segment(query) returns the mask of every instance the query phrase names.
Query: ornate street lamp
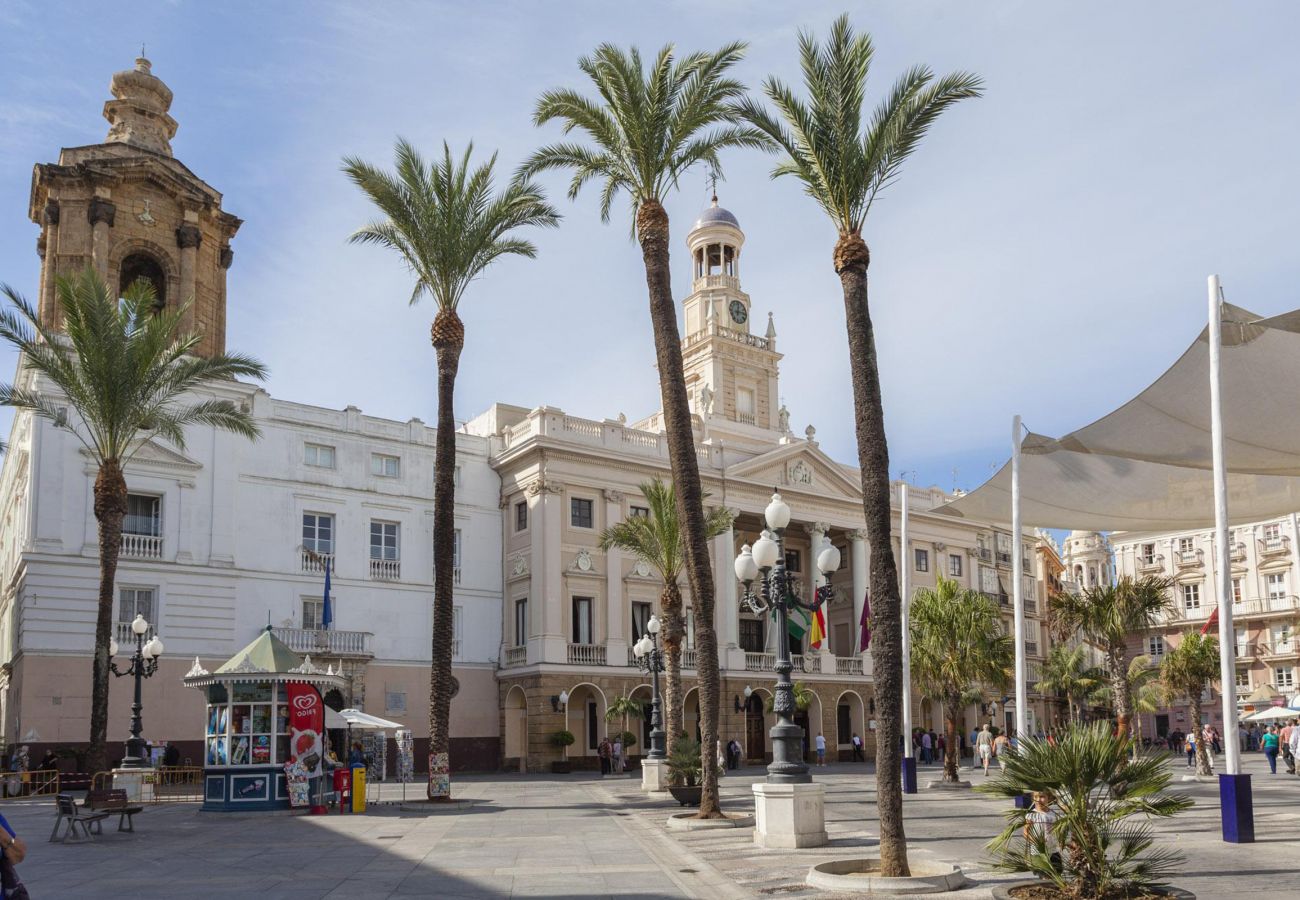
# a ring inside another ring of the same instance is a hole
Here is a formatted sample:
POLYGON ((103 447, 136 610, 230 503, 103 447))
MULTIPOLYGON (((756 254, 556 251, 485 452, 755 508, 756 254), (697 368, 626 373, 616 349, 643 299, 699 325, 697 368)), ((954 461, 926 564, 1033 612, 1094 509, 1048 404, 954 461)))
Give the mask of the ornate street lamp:
POLYGON ((656 616, 651 616, 646 625, 646 633, 632 648, 639 669, 652 675, 652 711, 650 741, 650 748, 646 759, 664 759, 666 755, 664 746, 665 732, 663 728, 662 701, 659 689, 659 673, 665 670, 662 652, 659 647, 657 637, 662 625, 656 616))
MULTIPOLYGON (((790 676, 792 665, 788 635, 789 610, 796 608, 815 612, 832 597, 832 589, 828 583, 818 588, 811 602, 803 603, 793 593, 791 579, 785 565, 783 534, 791 519, 791 510, 775 492, 764 513, 767 528, 753 546, 744 545, 735 561, 735 572, 744 587, 744 601, 755 614, 762 615, 776 611, 777 652, 774 706, 777 722, 770 731, 773 747, 773 760, 768 767, 767 782, 772 783, 806 783, 812 781, 802 757, 802 729, 793 722, 795 707, 793 685, 790 676), (758 593, 752 588, 758 580, 758 593)), ((839 568, 840 551, 828 543, 815 559, 819 571, 827 577, 839 568)))
POLYGON ((159 659, 164 649, 163 642, 156 635, 146 642, 145 637, 151 625, 138 613, 130 625, 136 646, 129 668, 124 671, 118 669, 116 662, 111 659, 117 655, 119 648, 116 639, 109 640, 110 670, 117 677, 134 675, 134 702, 132 707, 131 736, 126 743, 126 754, 121 764, 121 768, 145 768, 149 765, 145 757, 145 741, 141 738, 142 722, 142 680, 151 676, 156 672, 159 659))

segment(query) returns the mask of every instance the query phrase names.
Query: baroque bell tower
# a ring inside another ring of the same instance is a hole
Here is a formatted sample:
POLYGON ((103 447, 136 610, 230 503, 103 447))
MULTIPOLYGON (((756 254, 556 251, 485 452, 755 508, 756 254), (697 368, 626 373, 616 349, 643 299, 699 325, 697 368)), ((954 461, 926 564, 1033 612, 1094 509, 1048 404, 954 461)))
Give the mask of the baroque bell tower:
POLYGON ((686 237, 693 265, 692 292, 684 301, 683 363, 686 382, 694 413, 706 421, 710 434, 722 434, 731 443, 769 445, 774 434, 788 434, 788 418, 780 404, 778 386, 780 354, 776 351, 776 331, 770 312, 763 335, 752 333, 754 322, 750 297, 740 287, 740 259, 745 237, 734 214, 719 205, 715 194, 686 237))
POLYGON ((62 149, 58 163, 35 166, 28 216, 42 229, 36 246, 42 259, 39 301, 40 320, 49 327, 59 327, 62 319, 55 286, 56 277, 72 275, 90 266, 119 294, 141 277, 152 283, 160 306, 175 308, 190 300, 181 328, 201 333, 197 354, 214 355, 225 351, 226 273, 234 258, 229 244, 242 222, 221 208, 222 196, 173 157, 170 143, 178 124, 169 114, 173 93, 151 70, 151 63, 141 56, 133 68, 113 74, 110 87, 113 98, 105 103, 103 114, 111 125, 103 143, 62 149))

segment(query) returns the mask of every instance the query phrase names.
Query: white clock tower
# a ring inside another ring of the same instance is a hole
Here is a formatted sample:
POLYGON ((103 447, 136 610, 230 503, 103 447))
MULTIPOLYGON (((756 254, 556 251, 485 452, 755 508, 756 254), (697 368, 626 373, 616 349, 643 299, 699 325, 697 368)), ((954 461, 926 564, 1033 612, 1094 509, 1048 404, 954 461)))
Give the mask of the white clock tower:
POLYGON ((776 352, 776 333, 770 312, 762 337, 751 331, 754 319, 749 295, 740 289, 739 260, 745 237, 734 214, 718 205, 716 194, 686 237, 693 268, 692 292, 683 302, 685 318, 682 343, 685 377, 694 413, 706 422, 710 435, 725 435, 729 442, 745 444, 751 441, 770 447, 772 433, 784 433, 789 429, 779 407, 778 380, 780 354, 776 352))

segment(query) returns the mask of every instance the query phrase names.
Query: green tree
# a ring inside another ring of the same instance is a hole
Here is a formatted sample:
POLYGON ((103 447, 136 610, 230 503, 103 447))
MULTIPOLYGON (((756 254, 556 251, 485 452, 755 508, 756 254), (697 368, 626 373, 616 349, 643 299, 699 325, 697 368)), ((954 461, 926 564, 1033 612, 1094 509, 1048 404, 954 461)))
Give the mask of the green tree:
POLYGON ((117 565, 129 493, 123 469, 145 443, 158 436, 183 450, 187 426, 208 426, 253 439, 261 433, 250 415, 229 401, 201 396, 206 384, 243 377, 263 380, 267 369, 254 358, 233 352, 207 357, 192 355, 202 336, 179 329, 188 306, 158 309, 153 287, 142 279, 129 286, 120 301, 91 268, 74 276, 58 278, 56 288, 65 336, 42 324, 34 308, 7 284, 0 289, 13 306, 0 313, 0 338, 19 351, 22 364, 16 385, 0 385, 0 403, 54 421, 74 434, 98 470, 93 489, 93 508, 98 527, 100 575, 94 647, 88 764, 94 772, 108 768, 106 741, 109 687, 109 656, 117 565), (63 413, 65 402, 74 416, 63 413))
MULTIPOLYGON (((1160 670, 1154 665, 1151 657, 1144 654, 1135 657, 1129 661, 1125 676, 1133 717, 1131 721, 1134 737, 1134 752, 1142 743, 1142 713, 1154 713, 1160 706, 1164 690, 1159 682, 1160 670)), ((1103 678, 1090 699, 1096 704, 1114 709, 1113 690, 1108 678, 1103 678)))
POLYGON ((1128 735, 1132 710, 1132 689, 1128 679, 1130 638, 1143 638, 1172 606, 1169 590, 1171 579, 1151 575, 1138 580, 1126 576, 1114 584, 1090 587, 1080 593, 1065 592, 1053 595, 1049 600, 1049 608, 1065 633, 1081 633, 1102 648, 1105 655, 1107 676, 1110 682, 1111 698, 1117 720, 1117 734, 1122 739, 1128 735))
POLYGON ((1070 724, 1077 724, 1079 720, 1079 708, 1082 701, 1095 693, 1104 683, 1105 676, 1103 672, 1088 665, 1085 647, 1081 645, 1069 646, 1062 643, 1052 647, 1040 670, 1039 685, 1040 689, 1047 692, 1054 692, 1064 697, 1067 703, 1070 724))
POLYGON ((936 588, 917 590, 910 605, 911 671, 913 679, 925 695, 942 701, 945 726, 945 750, 943 782, 958 783, 959 717, 979 685, 989 685, 1000 689, 1007 683, 1014 660, 1013 643, 1002 631, 1000 612, 996 604, 978 591, 961 588, 956 582, 940 576, 936 588))
POLYGON ((1166 754, 1152 754, 1130 761, 1130 739, 1113 739, 1107 722, 1057 731, 1053 741, 1022 738, 1017 753, 1007 756, 1005 771, 976 790, 1009 799, 1037 793, 1044 796, 1056 819, 1050 827, 1050 838, 1030 828, 1024 841, 1030 809, 1008 809, 1006 826, 990 845, 1003 871, 1029 872, 1053 884, 1064 896, 1086 900, 1109 900, 1150 895, 1146 889, 1159 887, 1179 871, 1182 855, 1169 848, 1151 849, 1155 837, 1148 819, 1170 817, 1194 805, 1187 795, 1166 792, 1170 779, 1166 754), (1060 864, 1051 859, 1052 843, 1061 848, 1060 864))
MULTIPOLYGON (((528 174, 554 169, 573 170, 568 194, 572 199, 592 179, 603 181, 599 208, 606 222, 618 193, 627 193, 632 205, 632 230, 643 256, 671 470, 684 537, 687 573, 696 614, 697 669, 701 693, 701 733, 708 747, 718 739, 720 681, 714 613, 713 575, 708 554, 703 497, 685 380, 669 258, 669 219, 663 202, 688 170, 701 163, 720 170, 719 152, 727 148, 760 146, 762 135, 737 122, 734 103, 745 92, 742 84, 726 74, 743 56, 744 44, 733 42, 712 53, 695 52, 677 60, 670 45, 663 48, 646 68, 638 51, 603 44, 577 64, 600 96, 597 101, 570 89, 550 90, 539 98, 534 119, 538 126, 558 119, 566 132, 580 131, 590 143, 563 142, 541 147, 522 168, 528 174)), ((717 776, 710 766, 704 772, 700 818, 720 817, 717 776)))
POLYGON ((472 165, 472 143, 457 160, 444 141, 441 158, 427 163, 413 145, 399 138, 395 150, 395 171, 390 173, 353 156, 343 159, 343 171, 373 203, 382 217, 361 227, 349 237, 352 243, 372 244, 395 251, 415 278, 410 304, 429 294, 438 308, 430 331, 437 364, 437 418, 434 471, 434 589, 430 708, 430 799, 449 799, 449 723, 452 688, 453 593, 456 442, 453 392, 466 333, 457 309, 469 286, 492 263, 509 254, 534 258, 536 246, 514 234, 525 227, 551 227, 558 224, 559 214, 547 203, 542 189, 524 176, 515 177, 498 193, 494 192, 495 153, 484 163, 472 165))
MULTIPOLYGON (((683 731, 681 675, 681 651, 686 628, 679 580, 685 563, 685 539, 673 486, 656 478, 639 485, 649 510, 649 516, 633 516, 606 529, 600 536, 601 550, 616 548, 632 554, 655 570, 662 581, 660 601, 663 623, 663 642, 665 654, 665 673, 663 699, 665 721, 663 725, 671 740, 683 731)), ((731 526, 733 515, 726 508, 713 508, 706 513, 705 536, 711 538, 727 531, 731 526)))
POLYGON ((889 463, 873 325, 868 304, 867 271, 871 255, 861 233, 869 210, 878 194, 901 175, 901 169, 939 115, 958 101, 981 95, 980 78, 963 72, 938 78, 926 67, 913 67, 902 76, 868 121, 864 121, 866 86, 874 49, 869 34, 855 34, 847 16, 837 19, 824 46, 806 31, 798 36, 806 102, 774 76, 766 79, 763 87, 778 116, 747 99, 739 105, 744 116, 769 138, 769 146, 785 153, 772 176, 793 176, 827 215, 838 234, 832 261, 841 285, 845 310, 864 513, 871 553, 870 587, 874 620, 872 652, 878 715, 876 763, 882 876, 908 875, 901 777, 902 632, 898 577, 891 539, 889 463))
MULTIPOLYGON (((1171 702, 1185 699, 1189 706, 1192 733, 1196 735, 1196 773, 1208 777, 1211 773, 1208 749, 1202 739, 1201 697, 1212 679, 1219 675, 1220 661, 1219 644, 1217 638, 1194 631, 1187 631, 1178 644, 1167 652, 1159 667, 1160 679, 1166 694, 1171 702)), ((1235 735, 1225 735, 1224 740, 1235 740, 1235 735)))

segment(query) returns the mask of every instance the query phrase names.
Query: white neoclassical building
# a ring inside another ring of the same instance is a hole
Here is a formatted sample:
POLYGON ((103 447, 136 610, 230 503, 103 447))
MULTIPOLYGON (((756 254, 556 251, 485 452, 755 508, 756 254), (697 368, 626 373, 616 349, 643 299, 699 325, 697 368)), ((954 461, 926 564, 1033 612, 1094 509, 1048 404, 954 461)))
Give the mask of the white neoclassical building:
MULTIPOLYGON (((141 611, 167 644, 161 669, 145 686, 146 738, 179 742, 196 760, 203 730, 202 705, 180 682, 196 658, 208 669, 248 643, 268 623, 287 644, 345 672, 347 695, 333 699, 403 723, 425 741, 431 624, 433 431, 419 420, 395 421, 367 417, 356 407, 325 409, 278 399, 257 387, 229 382, 208 391, 248 408, 264 433, 256 442, 195 427, 183 448, 151 440, 125 469, 131 498, 114 614, 120 627, 141 611), (332 566, 333 629, 321 629, 323 575, 332 566)), ((607 723, 604 712, 618 694, 649 699, 628 650, 657 608, 660 587, 651 569, 620 553, 599 550, 600 530, 626 517, 645 514, 638 485, 670 474, 661 413, 639 420, 581 418, 523 397, 530 405, 494 404, 458 432, 455 700, 451 711, 454 768, 541 767, 564 756, 592 765, 599 736, 632 723, 607 723), (549 737, 563 728, 578 738, 565 752, 549 737)), ((683 301, 683 351, 702 479, 710 502, 733 512, 733 528, 712 542, 722 674, 723 735, 739 739, 751 760, 767 756, 775 641, 772 624, 742 607, 731 560, 759 532, 762 510, 777 487, 795 512, 786 542, 787 562, 807 593, 816 587, 814 558, 825 540, 843 551, 822 647, 797 646, 797 678, 813 690, 801 722, 848 758, 854 732, 871 744, 874 703, 869 657, 856 651, 868 562, 858 470, 827 455, 810 427, 797 436, 779 399, 780 356, 774 316, 757 314, 740 281, 744 237, 738 219, 713 201, 686 236, 693 290, 683 301)), ((93 264, 111 284, 150 277, 167 304, 192 293, 204 301, 191 324, 204 333, 203 353, 224 346, 225 279, 239 220, 222 209, 222 196, 171 156, 170 93, 144 62, 114 77, 106 142, 62 151, 59 162, 36 167, 29 216, 40 228, 42 315, 59 322, 52 276, 93 264)), ((68 430, 20 412, 0 474, 0 713, 5 740, 27 742, 33 753, 86 740, 98 559, 89 462, 68 430)), ((1012 553, 1026 558, 1027 654, 1034 665, 1049 643, 1033 563, 1037 536, 1014 548, 1009 529, 931 514, 948 496, 934 488, 909 491, 911 540, 894 550, 920 590, 944 575, 999 600, 1009 634, 1012 553)), ((130 688, 124 681, 112 687, 110 740, 126 738, 130 688)), ((693 638, 687 638, 684 728, 698 721, 693 638)), ((1013 715, 1002 696, 962 712, 964 728, 995 713, 1013 715)), ((914 724, 942 729, 941 708, 917 694, 914 724)), ((1031 690, 1031 728, 1044 719, 1043 699, 1031 690)))

